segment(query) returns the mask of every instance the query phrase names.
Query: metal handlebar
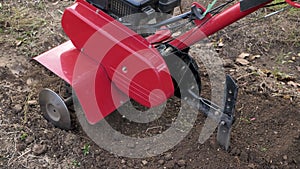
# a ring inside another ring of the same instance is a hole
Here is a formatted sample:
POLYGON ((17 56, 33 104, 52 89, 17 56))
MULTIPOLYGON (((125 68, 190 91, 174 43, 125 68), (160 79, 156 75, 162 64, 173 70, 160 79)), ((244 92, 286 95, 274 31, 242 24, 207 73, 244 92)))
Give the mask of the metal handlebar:
POLYGON ((300 3, 295 2, 291 0, 284 0, 290 5, 294 7, 299 8, 300 8, 300 3))

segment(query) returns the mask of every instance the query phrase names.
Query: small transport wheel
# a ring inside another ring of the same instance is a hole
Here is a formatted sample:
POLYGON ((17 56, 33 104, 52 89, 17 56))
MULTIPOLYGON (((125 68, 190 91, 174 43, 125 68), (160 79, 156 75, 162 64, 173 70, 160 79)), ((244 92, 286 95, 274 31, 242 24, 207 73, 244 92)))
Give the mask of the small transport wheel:
POLYGON ((65 130, 71 129, 71 120, 69 111, 66 104, 62 98, 56 93, 53 91, 49 89, 43 89, 39 94, 39 103, 42 111, 45 118, 46 119, 52 123, 55 126, 62 129, 67 129, 65 130))

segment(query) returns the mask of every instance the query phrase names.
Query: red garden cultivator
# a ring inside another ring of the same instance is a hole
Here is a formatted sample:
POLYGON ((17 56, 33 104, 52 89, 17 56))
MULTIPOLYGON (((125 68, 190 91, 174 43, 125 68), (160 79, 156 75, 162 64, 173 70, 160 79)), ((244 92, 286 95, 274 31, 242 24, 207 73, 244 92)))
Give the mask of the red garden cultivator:
MULTIPOLYGON (((97 123, 131 99, 144 106, 149 108, 164 104, 171 96, 177 96, 206 115, 217 120, 218 124, 217 140, 222 147, 228 150, 231 130, 234 119, 234 112, 238 87, 232 78, 226 74, 224 91, 223 103, 218 104, 200 96, 201 84, 197 65, 193 58, 188 54, 190 46, 257 10, 270 4, 274 0, 242 0, 234 5, 234 0, 228 0, 224 3, 215 7, 215 0, 206 8, 195 2, 191 5, 191 10, 176 16, 166 17, 166 14, 172 14, 175 7, 180 6, 182 0, 78 0, 65 10, 62 19, 62 27, 70 40, 63 44, 35 58, 40 63, 68 83, 73 90, 76 99, 75 106, 81 107, 88 123, 92 125, 97 123), (183 23, 192 23, 193 27, 177 36, 173 35, 183 23)), ((71 97, 65 100, 49 89, 41 91, 39 100, 42 111, 47 119, 60 128, 67 129, 71 128, 71 123, 68 106, 74 103, 71 97)), ((289 5, 300 8, 300 4, 290 0, 285 0, 289 5)))

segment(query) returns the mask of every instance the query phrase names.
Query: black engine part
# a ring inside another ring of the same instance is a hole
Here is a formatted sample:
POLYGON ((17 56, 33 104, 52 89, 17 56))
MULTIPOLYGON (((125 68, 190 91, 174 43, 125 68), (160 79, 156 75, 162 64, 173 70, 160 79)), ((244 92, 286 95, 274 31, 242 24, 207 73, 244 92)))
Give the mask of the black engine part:
POLYGON ((145 13, 149 15, 152 11, 153 12, 172 13, 174 8, 181 5, 181 0, 85 0, 100 9, 104 10, 110 14, 112 14, 117 17, 122 17, 133 14, 138 13, 145 13))

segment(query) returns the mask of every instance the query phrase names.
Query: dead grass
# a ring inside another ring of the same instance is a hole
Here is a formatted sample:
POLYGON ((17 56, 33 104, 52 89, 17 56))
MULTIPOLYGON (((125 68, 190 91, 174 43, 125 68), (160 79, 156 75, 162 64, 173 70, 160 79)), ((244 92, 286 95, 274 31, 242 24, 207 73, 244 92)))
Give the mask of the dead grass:
POLYGON ((45 5, 50 2, 43 0, 37 1, 22 1, 18 2, 10 1, 1 2, 0 25, 0 44, 5 45, 12 48, 18 48, 18 55, 24 55, 29 57, 33 57, 66 40, 66 36, 62 32, 60 24, 60 19, 62 14, 60 8, 63 8, 63 6, 58 8, 56 5, 60 5, 59 3, 51 4, 54 6, 45 5), (53 42, 51 41, 57 41, 54 45, 53 42), (49 44, 53 44, 54 46, 49 46, 49 44))

